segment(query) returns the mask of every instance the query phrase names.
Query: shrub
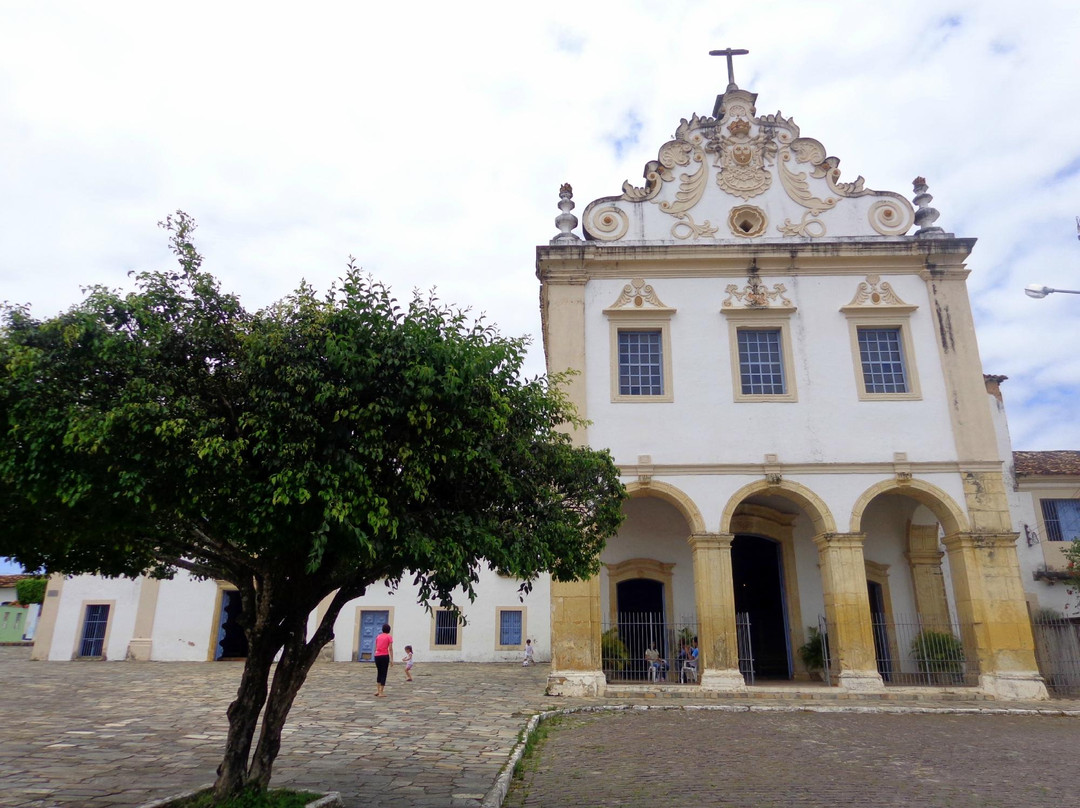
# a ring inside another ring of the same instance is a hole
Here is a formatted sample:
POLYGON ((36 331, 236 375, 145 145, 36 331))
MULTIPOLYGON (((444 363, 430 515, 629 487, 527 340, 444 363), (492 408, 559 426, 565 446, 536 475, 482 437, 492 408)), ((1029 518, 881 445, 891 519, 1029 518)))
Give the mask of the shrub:
POLYGON ((47 580, 42 577, 37 578, 29 578, 21 579, 16 582, 16 596, 19 603, 24 605, 31 604, 39 604, 43 603, 47 580))
POLYGON ((930 674, 938 674, 959 675, 963 673, 965 656, 962 642, 951 633, 927 630, 922 632, 914 638, 911 647, 911 653, 918 665, 920 672, 930 674))
POLYGON ((809 640, 797 649, 800 657, 809 672, 824 669, 827 652, 827 638, 821 634, 818 628, 813 626, 808 626, 809 640))
POLYGON ((603 632, 601 636, 601 650, 602 664, 605 672, 613 672, 625 670, 629 657, 629 651, 624 642, 620 639, 617 628, 613 627, 603 632))

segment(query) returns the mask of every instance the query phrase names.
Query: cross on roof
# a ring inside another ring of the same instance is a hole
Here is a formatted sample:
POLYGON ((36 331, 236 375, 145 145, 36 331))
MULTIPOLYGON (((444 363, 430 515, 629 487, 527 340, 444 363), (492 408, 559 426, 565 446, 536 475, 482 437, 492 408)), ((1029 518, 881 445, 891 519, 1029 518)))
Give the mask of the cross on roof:
POLYGON ((727 91, 737 89, 734 79, 732 57, 736 55, 744 55, 750 52, 744 49, 735 49, 727 48, 722 50, 714 50, 709 52, 709 55, 716 56, 725 56, 727 60, 728 77, 729 81, 727 91))

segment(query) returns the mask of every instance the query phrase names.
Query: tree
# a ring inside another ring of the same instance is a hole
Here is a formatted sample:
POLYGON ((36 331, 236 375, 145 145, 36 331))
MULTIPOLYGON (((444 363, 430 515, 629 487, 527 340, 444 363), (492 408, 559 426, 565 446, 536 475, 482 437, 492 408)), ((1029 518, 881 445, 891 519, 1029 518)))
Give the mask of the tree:
POLYGON ((47 581, 44 577, 36 577, 32 578, 24 578, 17 581, 15 586, 16 592, 16 598, 19 603, 24 605, 37 604, 43 604, 47 581))
POLYGON ((207 273, 191 240, 194 222, 180 211, 164 221, 180 270, 139 274, 131 294, 92 287, 81 304, 52 319, 36 321, 25 307, 7 307, 0 331, 0 420, 7 437, 0 444, 0 511, 5 527, 0 550, 34 571, 168 577, 177 570, 230 582, 239 589, 249 650, 236 697, 228 710, 229 732, 214 791, 218 798, 267 787, 288 711, 344 604, 378 581, 415 580, 422 600, 453 608, 452 593, 463 588, 469 598, 483 566, 522 579, 524 590, 543 571, 562 581, 594 575, 605 539, 617 529, 624 492, 609 454, 573 445, 565 427, 580 423, 554 378, 521 379, 526 339, 502 337, 493 326, 417 293, 406 307, 350 262, 344 278, 322 299, 307 285, 268 309, 250 314, 207 273), (307 635, 308 616, 325 597, 330 604, 312 636, 307 635))

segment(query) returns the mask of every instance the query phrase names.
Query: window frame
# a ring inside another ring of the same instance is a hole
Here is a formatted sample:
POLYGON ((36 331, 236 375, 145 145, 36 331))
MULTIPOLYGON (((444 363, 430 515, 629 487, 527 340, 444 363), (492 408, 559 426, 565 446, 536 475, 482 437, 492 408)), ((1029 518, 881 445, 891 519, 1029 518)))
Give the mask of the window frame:
POLYGON ((887 401, 922 400, 922 395, 910 322, 910 313, 918 307, 905 305, 896 305, 874 309, 864 306, 845 306, 841 310, 847 318, 857 394, 860 401, 887 401), (862 353, 859 342, 859 329, 887 330, 892 329, 898 330, 905 376, 909 391, 903 393, 891 392, 880 393, 868 391, 863 370, 862 353))
POLYGON ((439 614, 453 614, 452 610, 437 607, 433 607, 431 614, 431 625, 429 643, 430 650, 435 651, 452 651, 461 649, 463 623, 459 614, 455 634, 456 643, 451 644, 442 643, 436 644, 437 632, 437 623, 439 614))
POLYGON ((634 402, 673 402, 673 382, 670 319, 658 317, 641 317, 640 313, 635 311, 623 312, 608 312, 610 327, 610 345, 611 399, 613 403, 634 402), (619 334, 633 332, 643 332, 660 333, 660 343, 662 392, 658 395, 654 394, 624 394, 620 392, 620 377, 619 334))
POLYGON ((497 607, 496 612, 495 635, 495 650, 500 651, 519 651, 524 649, 524 645, 527 638, 526 611, 526 607, 497 607), (502 615, 508 612, 515 612, 519 613, 521 617, 520 632, 520 641, 516 644, 504 644, 501 642, 502 638, 502 615))
POLYGON ((72 659, 92 661, 99 660, 108 660, 108 652, 110 637, 116 611, 116 600, 98 600, 94 599, 81 602, 79 611, 80 617, 75 634, 75 638, 72 659), (105 628, 101 643, 101 655, 85 655, 81 654, 89 608, 105 606, 108 610, 105 622, 105 628))
POLYGON ((1076 508, 1080 509, 1080 499, 1067 497, 1057 497, 1050 496, 1038 498, 1039 508, 1038 515, 1042 523, 1044 537, 1047 542, 1051 542, 1055 546, 1062 546, 1071 543, 1074 537, 1063 537, 1060 525, 1061 520, 1055 511, 1054 530, 1051 530, 1051 521, 1047 517, 1047 503, 1056 503, 1063 502, 1074 503, 1076 508), (1055 531, 1062 538, 1055 538, 1050 534, 1055 531))
POLYGON ((733 398, 734 402, 749 403, 765 402, 784 403, 798 402, 798 395, 790 323, 792 315, 797 311, 796 307, 753 307, 720 309, 728 322, 730 364, 733 398), (742 388, 741 359, 739 347, 739 331, 778 331, 785 393, 744 393, 742 388))

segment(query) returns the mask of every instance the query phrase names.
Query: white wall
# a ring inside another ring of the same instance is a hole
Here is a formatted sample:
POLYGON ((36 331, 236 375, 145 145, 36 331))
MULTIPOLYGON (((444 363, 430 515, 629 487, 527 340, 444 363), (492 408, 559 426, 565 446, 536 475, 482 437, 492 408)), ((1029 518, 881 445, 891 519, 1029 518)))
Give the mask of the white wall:
POLYGON ((728 322, 720 312, 731 278, 648 278, 661 302, 678 311, 671 317, 672 403, 611 402, 610 320, 602 311, 613 304, 631 278, 590 280, 586 288, 586 390, 590 445, 610 448, 617 463, 635 463, 639 454, 651 454, 654 463, 760 463, 765 453, 777 453, 782 463, 892 461, 893 451, 907 452, 911 461, 957 460, 926 284, 916 275, 882 276, 905 302, 919 307, 909 316, 922 399, 910 401, 859 401, 856 388, 856 367, 851 348, 848 319, 838 309, 850 302, 863 276, 834 277, 779 275, 761 278, 771 290, 773 283, 785 283, 788 297, 798 310, 790 320, 798 402, 734 402, 728 322))

